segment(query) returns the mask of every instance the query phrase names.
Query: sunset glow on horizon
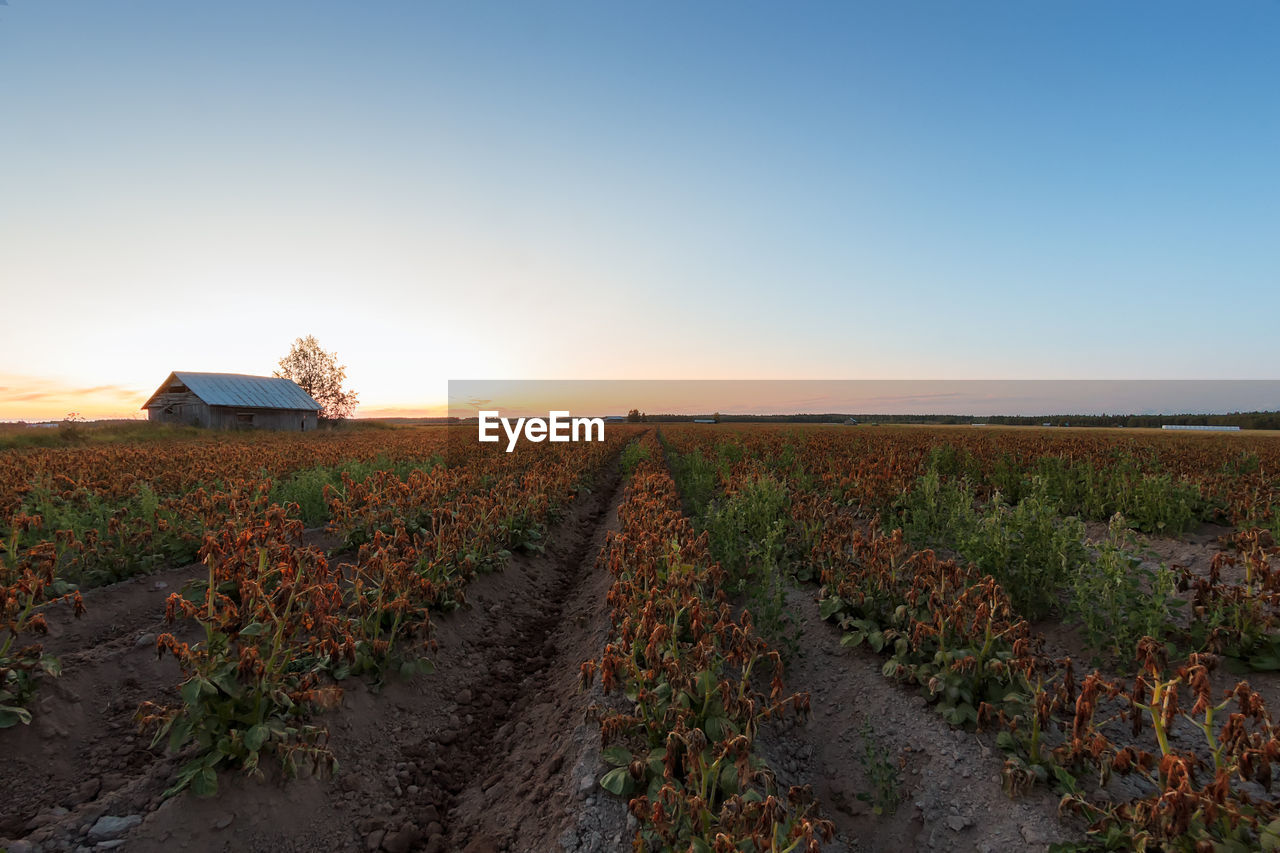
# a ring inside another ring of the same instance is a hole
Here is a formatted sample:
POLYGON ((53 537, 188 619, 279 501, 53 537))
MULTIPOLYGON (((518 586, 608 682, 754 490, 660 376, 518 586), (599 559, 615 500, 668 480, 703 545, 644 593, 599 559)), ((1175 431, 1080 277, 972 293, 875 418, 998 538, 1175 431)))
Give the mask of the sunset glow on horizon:
MULTIPOLYGON (((270 375, 295 338, 312 334, 346 366, 364 418, 446 415, 450 379, 672 380, 1275 379, 1274 320, 1280 310, 1280 108, 1272 90, 1280 64, 1280 5, 1054 3, 494 3, 51 3, 11 0, 0 9, 0 250, 0 421, 145 417, 139 407, 172 370, 270 375)), ((784 397, 743 403, 785 408, 821 402, 784 397)), ((1186 412, 1218 405, 1188 389, 1186 412)), ((1252 408, 1280 408, 1267 391, 1252 408)))

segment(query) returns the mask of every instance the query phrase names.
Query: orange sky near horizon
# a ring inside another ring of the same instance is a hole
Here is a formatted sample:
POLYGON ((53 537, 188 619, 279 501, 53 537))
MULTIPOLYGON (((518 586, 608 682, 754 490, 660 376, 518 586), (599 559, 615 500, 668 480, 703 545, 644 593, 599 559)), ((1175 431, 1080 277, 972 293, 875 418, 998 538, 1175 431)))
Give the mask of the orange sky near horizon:
MULTIPOLYGON (((87 420, 146 419, 147 413, 141 407, 156 389, 149 386, 106 385, 82 387, 63 381, 11 374, 0 374, 0 422, 41 422, 64 419, 73 414, 87 420)), ((448 414, 445 404, 424 403, 418 406, 361 406, 357 417, 374 418, 407 417, 438 417, 448 414)), ((156 385, 166 377, 160 375, 156 385)))
MULTIPOLYGON (((937 380, 763 379, 717 379, 457 380, 424 384, 420 402, 360 406, 356 418, 472 416, 480 409, 495 409, 505 416, 541 415, 556 409, 584 415, 624 414, 633 407, 649 413, 706 414, 716 411, 740 414, 819 413, 1001 415, 1193 413, 1270 410, 1280 409, 1280 380, 937 380)), ((0 421, 58 421, 73 413, 86 420, 147 418, 141 407, 156 387, 139 383, 80 387, 68 382, 0 372, 0 421)))
MULTIPOLYGON (((706 414, 715 411, 740 414, 818 413, 1003 415, 1190 413, 1268 410, 1280 409, 1280 381, 1272 380, 789 380, 764 379, 642 380, 454 380, 418 404, 361 406, 355 416, 364 418, 472 416, 480 409, 499 410, 503 416, 541 415, 556 409, 587 415, 624 414, 633 407, 649 413, 706 414)), ((146 419, 141 406, 155 389, 151 386, 107 385, 80 387, 67 383, 13 374, 0 374, 0 421, 57 421, 73 413, 84 419, 146 419)))

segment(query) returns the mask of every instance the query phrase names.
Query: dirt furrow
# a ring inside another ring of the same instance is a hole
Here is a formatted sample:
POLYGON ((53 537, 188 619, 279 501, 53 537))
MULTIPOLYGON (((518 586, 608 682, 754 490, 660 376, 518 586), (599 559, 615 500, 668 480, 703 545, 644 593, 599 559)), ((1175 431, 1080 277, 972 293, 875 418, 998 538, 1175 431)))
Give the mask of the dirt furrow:
POLYGON ((153 785, 145 781, 171 770, 171 763, 150 753, 147 739, 137 733, 133 718, 140 702, 170 694, 182 676, 173 658, 156 659, 155 634, 164 629, 164 599, 203 569, 198 563, 86 592, 87 614, 74 621, 69 608, 58 605, 48 608, 49 634, 41 644, 61 660, 63 676, 41 682, 32 709, 34 720, 30 727, 17 727, 0 733, 0 750, 4 755, 6 771, 0 778, 0 836, 43 842, 58 837, 57 825, 74 820, 94 820, 103 813, 99 802, 127 790, 148 789, 147 801, 164 789, 158 777, 153 785))
MULTIPOLYGON (((576 846, 577 825, 593 807, 599 732, 581 724, 590 696, 577 691, 577 664, 597 651, 606 631, 604 597, 608 579, 595 576, 594 561, 609 525, 615 524, 619 477, 616 465, 603 474, 590 494, 581 496, 554 530, 543 555, 515 555, 503 571, 478 577, 468 588, 469 608, 437 619, 437 671, 409 682, 394 680, 377 692, 349 681, 342 709, 326 718, 340 767, 336 780, 297 779, 286 783, 227 777, 218 798, 200 800, 184 795, 164 803, 127 838, 129 851, 198 850, 253 851, 354 850, 381 851, 527 851, 556 849, 563 837, 578 849, 614 849, 576 846)), ((586 817, 589 824, 608 827, 611 845, 625 830, 625 810, 619 805, 611 818, 586 817)))
POLYGON ((625 836, 626 805, 605 795, 597 785, 601 764, 598 726, 585 720, 588 707, 598 696, 579 689, 579 663, 596 655, 606 641, 609 625, 605 599, 612 578, 594 565, 609 530, 618 530, 617 510, 622 489, 613 488, 604 514, 596 519, 590 537, 582 541, 565 560, 557 588, 558 596, 533 627, 534 644, 541 638, 541 652, 528 661, 522 680, 494 687, 508 712, 492 738, 472 742, 481 759, 455 799, 447 849, 534 851, 559 849, 587 851, 630 848, 625 836))
POLYGON ((577 690, 577 665, 597 652, 607 632, 606 578, 594 570, 595 557, 615 519, 621 479, 615 462, 552 528, 544 554, 513 556, 504 570, 478 577, 468 588, 469 608, 437 617, 437 672, 408 681, 393 679, 378 690, 354 678, 345 682, 343 708, 324 717, 340 767, 336 778, 282 780, 272 767, 260 779, 222 773, 219 796, 203 800, 185 794, 163 800, 178 761, 151 750, 132 722, 139 701, 171 694, 182 676, 172 658, 156 659, 153 634, 163 629, 164 599, 203 568, 188 566, 95 591, 89 596, 90 615, 78 622, 53 616, 48 646, 66 662, 65 676, 42 685, 29 738, 3 732, 7 772, 0 777, 0 836, 22 839, 9 850, 125 849, 131 851, 207 850, 272 851, 548 850, 563 842, 575 850, 614 849, 625 828, 625 807, 597 801, 599 734, 582 719, 592 697, 577 690))
POLYGON ((1069 837, 1056 818, 1057 798, 1041 788, 1019 800, 1010 800, 1000 787, 1001 753, 979 736, 949 727, 915 690, 893 684, 881 674, 883 659, 868 650, 842 648, 840 630, 820 617, 813 587, 791 590, 787 602, 800 630, 798 655, 787 666, 787 689, 811 693, 813 714, 807 722, 772 726, 757 743, 784 784, 812 784, 824 815, 837 825, 838 839, 832 850, 880 851, 901 850, 972 851, 1045 850, 1049 843, 1069 837), (868 741, 888 753, 879 771, 896 770, 897 782, 883 786, 882 815, 858 795, 874 794, 877 760, 867 758, 868 741), (887 804, 894 794, 898 800, 896 811, 887 804))
MULTIPOLYGON (((119 799, 135 808, 156 807, 174 763, 148 750, 149 738, 138 734, 133 717, 141 701, 171 695, 182 676, 173 658, 156 659, 156 634, 171 629, 185 640, 197 640, 193 624, 171 628, 164 619, 166 597, 206 571, 200 563, 192 563, 85 592, 86 614, 77 620, 63 604, 45 608, 49 631, 40 644, 61 661, 63 676, 42 681, 33 704, 33 724, 0 732, 0 748, 7 770, 0 778, 0 837, 21 838, 55 847, 72 826, 95 821, 119 799)), ((321 529, 306 531, 303 541, 321 548, 335 543, 321 529)))

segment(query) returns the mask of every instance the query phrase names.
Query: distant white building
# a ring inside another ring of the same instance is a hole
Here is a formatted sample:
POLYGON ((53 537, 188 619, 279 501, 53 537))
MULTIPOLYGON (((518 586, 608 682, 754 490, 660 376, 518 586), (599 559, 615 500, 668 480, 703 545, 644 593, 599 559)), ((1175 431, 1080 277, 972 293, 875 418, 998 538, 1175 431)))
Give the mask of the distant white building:
POLYGON ((1165 430, 1180 430, 1203 431, 1240 431, 1240 426, 1214 425, 1175 425, 1167 424, 1160 427, 1165 430))

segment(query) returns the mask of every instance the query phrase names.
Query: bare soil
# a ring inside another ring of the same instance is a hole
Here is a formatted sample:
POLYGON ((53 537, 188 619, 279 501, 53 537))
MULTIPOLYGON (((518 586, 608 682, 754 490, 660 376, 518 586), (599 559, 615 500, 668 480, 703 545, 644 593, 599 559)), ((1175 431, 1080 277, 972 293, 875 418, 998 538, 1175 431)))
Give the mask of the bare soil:
POLYGON ((904 850, 975 851, 1045 850, 1050 842, 1067 840, 1074 834, 1056 820, 1058 798, 1042 788, 1019 800, 1010 800, 1002 791, 999 774, 1005 758, 987 738, 949 727, 929 706, 918 690, 892 682, 880 672, 884 659, 867 649, 841 647, 841 629, 820 617, 814 588, 793 589, 788 596, 789 609, 799 629, 799 653, 787 664, 787 689, 810 692, 813 714, 807 722, 776 725, 762 734, 760 748, 784 785, 811 784, 825 816, 837 825, 837 842, 823 849, 858 851, 895 851, 904 850), (878 813, 858 795, 873 791, 865 731, 876 746, 889 751, 888 763, 897 773, 897 808, 878 813))
POLYGON ((149 748, 149 738, 136 732, 133 716, 141 700, 175 696, 181 676, 172 658, 156 660, 154 636, 163 629, 164 598, 204 569, 198 564, 90 592, 84 620, 52 611, 47 648, 63 657, 64 675, 41 684, 34 725, 0 731, 6 773, 0 773, 0 834, 10 851, 104 849, 136 851, 427 851, 622 850, 630 845, 624 804, 599 797, 599 731, 584 721, 588 705, 598 697, 578 690, 578 665, 599 652, 607 631, 607 573, 593 565, 608 529, 615 528, 620 476, 615 464, 554 528, 543 554, 513 556, 504 570, 478 577, 468 589, 469 608, 437 619, 437 671, 410 681, 393 680, 377 692, 355 678, 344 682, 343 708, 322 717, 340 766, 336 778, 283 780, 271 769, 261 781, 235 773, 221 773, 217 797, 202 800, 185 793, 162 799, 180 760, 149 748))

